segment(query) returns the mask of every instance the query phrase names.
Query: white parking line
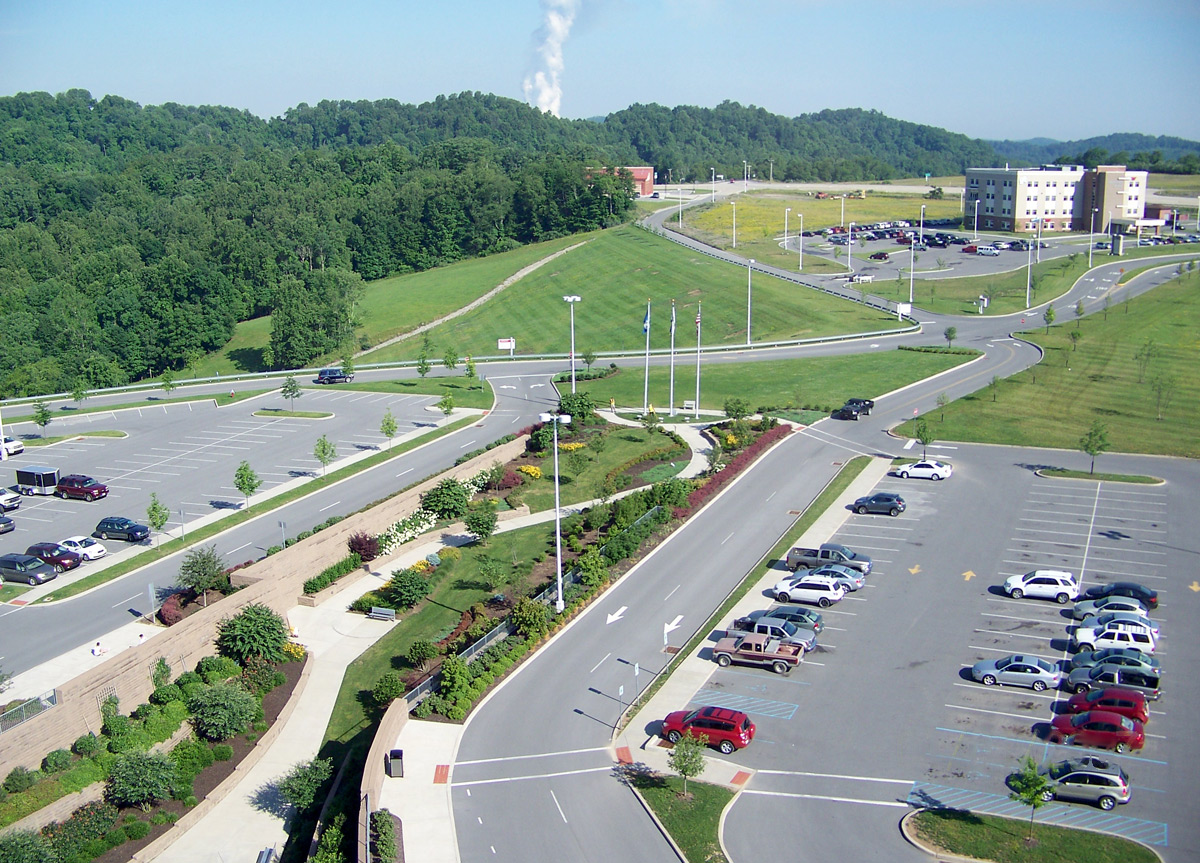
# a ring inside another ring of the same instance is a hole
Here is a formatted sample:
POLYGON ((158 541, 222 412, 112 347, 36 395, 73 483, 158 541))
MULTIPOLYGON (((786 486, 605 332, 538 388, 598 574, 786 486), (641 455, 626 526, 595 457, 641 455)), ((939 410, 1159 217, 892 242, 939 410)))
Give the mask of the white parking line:
POLYGON ((830 774, 799 771, 788 771, 768 769, 761 769, 756 772, 760 774, 786 776, 794 776, 812 778, 832 779, 907 785, 912 785, 912 780, 904 779, 896 779, 838 774, 830 774))
POLYGON ((952 709, 962 710, 992 715, 1027 720, 1035 718, 1028 714, 1017 714, 980 708, 971 707, 963 705, 945 704, 945 707, 952 709))
MULTIPOLYGON (((1007 694, 1053 701, 1058 701, 1059 694, 1046 694, 1034 692, 1029 688, 998 685, 988 686, 978 683, 955 682, 954 686, 970 689, 974 692, 998 694, 1007 694)), ((963 667, 972 667, 964 663, 963 667)), ((1028 656, 1034 654, 1022 654, 1028 656)))
POLYGON ((984 629, 977 629, 973 631, 982 634, 990 634, 1004 636, 1032 639, 1049 642, 1053 640, 1053 637, 1042 636, 1022 633, 997 631, 984 629))
MULTIPOLYGON (((970 645, 968 649, 975 650, 993 652, 1008 654, 1012 652, 1011 648, 1005 647, 987 647, 970 645)), ((1051 655, 1036 653, 1029 651, 1022 651, 1022 655, 1041 658, 1053 663, 1061 659, 1061 656, 1057 654, 1051 655)), ((957 685, 968 685, 966 684, 954 684, 957 685)))
POLYGON ((892 808, 910 808, 907 802, 891 800, 871 800, 834 796, 772 791, 745 789, 740 793, 755 795, 814 800, 880 806, 892 808))
POLYGON ((980 616, 1040 624, 1053 625, 1060 625, 1066 622, 1062 619, 1053 619, 1033 618, 1011 615, 999 614, 991 612, 982 612, 980 616))

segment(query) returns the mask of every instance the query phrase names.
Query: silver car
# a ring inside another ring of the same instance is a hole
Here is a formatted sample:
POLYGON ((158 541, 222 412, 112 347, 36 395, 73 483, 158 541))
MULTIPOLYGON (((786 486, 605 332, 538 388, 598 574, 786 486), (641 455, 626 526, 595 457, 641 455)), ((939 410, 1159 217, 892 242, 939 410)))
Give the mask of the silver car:
POLYGON ((1095 666, 1077 668, 1071 671, 1066 683, 1066 689, 1075 693, 1081 693, 1096 689, 1114 688, 1129 689, 1140 692, 1149 700, 1159 700, 1161 693, 1161 678, 1155 671, 1105 664, 1095 666))
POLYGON ((856 591, 863 587, 865 583, 864 575, 855 569, 839 564, 826 564, 815 570, 810 571, 809 575, 826 576, 835 580, 848 592, 856 591))
POLYGON ((1043 799, 1047 801, 1055 798, 1079 800, 1094 803, 1104 810, 1112 810, 1119 803, 1126 804, 1132 795, 1128 776, 1120 766, 1098 757, 1084 757, 1059 762, 1039 771, 1051 782, 1052 787, 1043 792, 1043 799))
POLYGON ((1145 618, 1149 616, 1148 611, 1142 603, 1134 598, 1122 596, 1109 596, 1096 599, 1078 601, 1072 609, 1072 617, 1076 620, 1083 620, 1089 617, 1102 615, 1109 612, 1125 612, 1135 614, 1145 618))
POLYGON ((1070 671, 1080 668, 1088 668, 1098 665, 1107 664, 1149 671, 1161 675, 1160 660, 1156 657, 1134 649, 1126 648, 1108 648, 1094 651, 1082 651, 1073 656, 1070 663, 1070 671))
POLYGON ((1063 677, 1062 672, 1045 660, 1038 657, 1019 655, 1011 655, 995 660, 987 660, 976 663, 971 670, 972 678, 988 686, 998 684, 1024 686, 1039 691, 1059 687, 1063 677))

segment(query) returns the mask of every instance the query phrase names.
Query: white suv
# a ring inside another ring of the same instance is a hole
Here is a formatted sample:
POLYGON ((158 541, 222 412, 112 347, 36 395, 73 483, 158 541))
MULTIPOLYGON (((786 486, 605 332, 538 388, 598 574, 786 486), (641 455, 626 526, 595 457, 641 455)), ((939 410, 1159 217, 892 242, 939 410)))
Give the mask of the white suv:
POLYGON ((1063 571, 1045 570, 1037 570, 1021 575, 1010 576, 1005 582, 1003 588, 1006 594, 1018 600, 1024 596, 1034 598, 1055 599, 1060 605, 1078 598, 1080 590, 1079 586, 1072 573, 1063 571))
POLYGON ((1075 629, 1074 638, 1079 649, 1094 651, 1107 648, 1119 647, 1135 649, 1145 654, 1152 654, 1156 651, 1157 636, 1151 624, 1122 621, 1111 621, 1105 624, 1093 627, 1080 626, 1075 629))
POLYGON ((803 575, 785 578, 776 584, 772 592, 779 602, 798 602, 814 604, 824 608, 842 599, 846 592, 838 580, 827 576, 803 575))

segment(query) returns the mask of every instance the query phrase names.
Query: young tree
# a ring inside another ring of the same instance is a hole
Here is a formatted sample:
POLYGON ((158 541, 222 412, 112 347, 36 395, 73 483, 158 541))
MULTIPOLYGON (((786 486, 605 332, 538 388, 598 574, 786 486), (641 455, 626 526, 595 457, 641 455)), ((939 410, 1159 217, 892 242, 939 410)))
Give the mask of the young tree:
POLYGON ((938 395, 936 402, 940 412, 940 421, 944 422, 944 409, 948 402, 948 398, 947 393, 943 392, 938 395))
POLYGON ((421 507, 430 512, 440 519, 460 518, 466 514, 469 503, 469 494, 463 484, 451 478, 447 478, 440 482, 421 497, 421 507))
POLYGON ((1077 343, 1082 339, 1083 335, 1081 331, 1077 329, 1069 331, 1068 336, 1072 344, 1072 352, 1076 351, 1077 343))
POLYGON ((1049 327, 1054 323, 1056 316, 1052 302, 1046 308, 1042 315, 1046 328, 1046 333, 1048 334, 1049 327))
POLYGON ((922 459, 926 459, 926 450, 936 439, 924 417, 919 417, 916 421, 914 429, 914 435, 918 441, 922 444, 923 449, 922 454, 922 459))
POLYGON ((1040 773, 1036 763, 1027 755, 1022 758, 1020 770, 1008 778, 1012 790, 1009 796, 1011 800, 1031 807, 1029 831, 1027 841, 1032 841, 1034 817, 1037 810, 1048 803, 1052 798, 1050 783, 1046 776, 1040 773))
POLYGON ((89 394, 86 381, 81 378, 75 381, 73 385, 71 394, 72 400, 76 402, 77 406, 82 407, 84 401, 88 398, 89 394))
POLYGON ((422 379, 428 374, 432 367, 429 356, 423 349, 418 355, 416 366, 419 375, 422 379))
POLYGON ((236 469, 234 477, 235 487, 244 495, 246 507, 249 507, 249 498, 262 486, 262 480, 251 467, 248 461, 243 460, 236 469))
POLYGON ((220 587, 229 582, 225 572, 225 563, 213 544, 192 549, 184 556, 176 582, 203 598, 203 605, 207 605, 206 591, 220 587))
POLYGON ((46 402, 42 400, 39 400, 34 403, 34 411, 32 419, 39 428, 40 435, 44 437, 46 427, 53 421, 53 416, 46 402))
POLYGON ((178 385, 176 384, 173 371, 168 367, 160 374, 160 387, 168 398, 178 385))
POLYGON ((445 416, 449 416, 453 411, 455 406, 453 398, 451 393, 446 392, 441 399, 437 402, 436 406, 442 411, 445 416))
POLYGON ((294 375, 289 374, 286 377, 280 389, 280 394, 289 401, 289 410, 294 410, 294 401, 303 395, 302 391, 294 375))
POLYGON ((155 801, 168 797, 176 775, 175 765, 164 754, 133 751, 118 755, 110 768, 104 796, 111 803, 120 807, 137 806, 147 812, 155 801))
POLYGON ((1152 339, 1148 339, 1135 353, 1134 358, 1138 368, 1138 383, 1142 385, 1151 362, 1158 356, 1160 352, 1158 347, 1152 339))
POLYGON ((389 407, 385 411, 380 427, 380 431, 388 440, 388 449, 392 447, 393 440, 397 433, 398 429, 397 421, 389 407))
POLYGON ((476 379, 476 365, 472 357, 468 355, 465 360, 465 376, 469 379, 476 379))
POLYGON ((437 656, 439 651, 433 642, 423 639, 418 639, 411 644, 406 656, 409 663, 420 672, 426 671, 431 661, 437 656))
POLYGON ((1111 298, 1109 294, 1105 294, 1103 301, 1103 308, 1104 320, 1106 321, 1111 302, 1111 298))
POLYGON ((322 476, 324 476, 327 468, 337 457, 336 445, 328 439, 327 435, 322 435, 317 441, 314 448, 314 457, 322 464, 322 476))
POLYGON ((1094 462, 1097 455, 1109 449, 1110 444, 1107 438, 1106 427, 1101 421, 1095 420, 1087 433, 1080 438, 1078 448, 1091 457, 1091 464, 1090 473, 1094 473, 1094 462))
POLYGON ((318 759, 296 763, 277 783, 277 788, 281 796, 286 800, 299 812, 304 812, 312 806, 322 785, 329 779, 333 771, 333 760, 328 758, 318 759))
POLYGON ((376 704, 385 708, 393 701, 402 696, 406 689, 403 677, 398 671, 392 670, 384 673, 376 682, 372 690, 372 697, 376 704))
POLYGON ((231 683, 218 683, 201 689, 188 699, 188 708, 191 713, 191 724, 198 735, 210 741, 225 740, 244 731, 254 719, 258 703, 254 695, 238 681, 231 683))
POLYGON ((683 778, 683 793, 687 795, 687 783, 690 778, 695 778, 701 775, 706 767, 705 755, 708 743, 708 735, 701 734, 695 737, 690 730, 677 740, 668 755, 670 767, 683 778))
POLYGON ((1175 377, 1158 373, 1150 382, 1151 389, 1154 393, 1156 398, 1156 420, 1162 420, 1164 411, 1168 408, 1173 396, 1176 384, 1175 377))
POLYGON ((488 591, 495 593, 504 583, 505 566, 502 561, 489 555, 482 555, 478 560, 478 572, 488 591))
POLYGON ((725 401, 723 408, 726 416, 735 421, 744 419, 750 415, 752 411, 751 406, 747 400, 739 397, 731 397, 725 401))
POLYGON ((340 366, 344 374, 348 376, 353 376, 355 372, 355 367, 352 349, 345 353, 340 366))
POLYGON ((957 336, 957 328, 954 326, 950 326, 945 329, 943 334, 948 344, 948 347, 952 347, 953 342, 957 336))
POLYGON ((521 597, 511 614, 511 620, 517 631, 522 637, 536 639, 545 633, 549 626, 550 610, 548 606, 528 597, 521 597))
POLYGON ((580 354, 581 359, 585 362, 588 372, 590 372, 593 364, 594 364, 597 358, 595 351, 587 349, 580 354))
POLYGON ((1076 327, 1078 328, 1081 320, 1085 313, 1084 301, 1080 299, 1075 306, 1074 311, 1076 322, 1076 327))
POLYGON ((169 510, 158 498, 156 493, 152 492, 149 504, 147 508, 147 519, 151 527, 156 533, 160 533, 166 524, 170 514, 169 510))
POLYGON ((448 370, 453 370, 459 365, 459 357, 453 346, 449 346, 446 350, 443 356, 443 366, 448 370))
POLYGON ((486 546, 489 539, 496 529, 498 518, 494 507, 488 503, 470 508, 465 517, 465 524, 468 531, 475 536, 480 544, 486 546))
POLYGON ((249 657, 259 657, 270 662, 280 661, 283 657, 282 650, 288 639, 288 629, 282 617, 268 606, 256 602, 246 606, 234 617, 224 619, 217 624, 217 648, 220 653, 244 665, 249 657))
POLYGON ((995 402, 997 398, 998 389, 1000 382, 998 375, 993 375, 989 383, 990 388, 993 396, 993 402, 995 402))

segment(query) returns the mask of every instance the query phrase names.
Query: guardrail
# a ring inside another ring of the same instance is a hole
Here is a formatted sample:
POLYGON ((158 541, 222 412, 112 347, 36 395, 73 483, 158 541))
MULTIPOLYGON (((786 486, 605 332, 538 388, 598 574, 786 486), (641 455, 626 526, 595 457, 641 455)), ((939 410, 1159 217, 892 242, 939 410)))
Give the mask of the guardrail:
POLYGON ((30 699, 0 714, 0 733, 10 730, 50 708, 57 705, 58 701, 57 690, 51 690, 43 694, 30 699))

